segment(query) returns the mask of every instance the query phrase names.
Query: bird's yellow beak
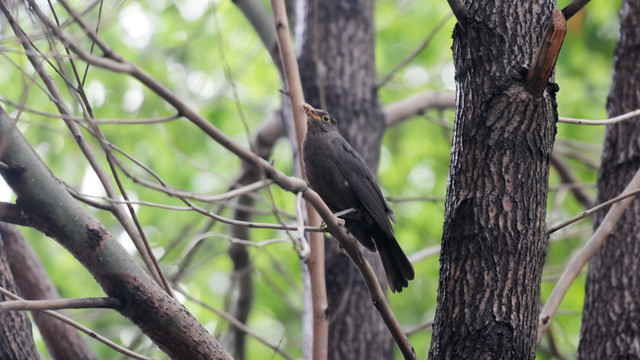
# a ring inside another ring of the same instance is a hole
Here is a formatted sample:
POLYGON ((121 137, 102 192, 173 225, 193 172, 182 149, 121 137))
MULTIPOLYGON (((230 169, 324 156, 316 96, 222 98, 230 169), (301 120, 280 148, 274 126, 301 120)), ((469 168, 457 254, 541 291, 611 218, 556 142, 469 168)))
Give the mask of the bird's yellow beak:
POLYGON ((306 103, 304 105, 303 103, 303 108, 307 115, 317 120, 321 120, 320 116, 319 116, 314 108, 310 105, 306 103))

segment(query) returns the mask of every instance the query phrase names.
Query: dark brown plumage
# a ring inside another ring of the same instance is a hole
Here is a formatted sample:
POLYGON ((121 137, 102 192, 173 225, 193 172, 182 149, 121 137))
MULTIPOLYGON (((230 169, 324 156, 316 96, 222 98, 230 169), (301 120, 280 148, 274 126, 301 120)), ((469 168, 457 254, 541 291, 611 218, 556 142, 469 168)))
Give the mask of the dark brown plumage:
POLYGON ((336 120, 328 113, 305 104, 304 108, 307 115, 307 132, 303 144, 303 158, 307 179, 312 189, 316 191, 334 213, 353 208, 355 211, 342 216, 349 231, 367 250, 379 252, 391 290, 401 292, 403 288, 408 286, 408 281, 414 279, 414 269, 396 240, 390 220, 396 221, 395 215, 383 196, 370 171, 361 157, 338 132, 336 120))

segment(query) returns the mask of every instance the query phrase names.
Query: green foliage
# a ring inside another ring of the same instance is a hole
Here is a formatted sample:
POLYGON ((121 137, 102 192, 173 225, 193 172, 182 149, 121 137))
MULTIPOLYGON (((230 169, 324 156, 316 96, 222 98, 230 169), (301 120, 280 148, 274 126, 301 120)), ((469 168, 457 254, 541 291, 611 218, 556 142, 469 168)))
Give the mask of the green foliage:
MULTIPOLYGON (((203 1, 147 2, 104 3, 100 35, 117 52, 158 79, 231 138, 245 145, 249 143, 247 131, 254 133, 261 121, 279 107, 281 83, 266 50, 233 2, 201 2, 203 1)), ((241 171, 242 163, 184 119, 152 125, 105 124, 100 127, 108 140, 143 163, 173 187, 204 194, 224 193, 241 171)), ((606 117, 605 104, 610 82, 612 54, 617 31, 616 20, 620 1, 594 2, 569 22, 569 30, 554 74, 561 90, 558 94, 559 116, 597 119, 606 117)), ((229 235, 229 226, 218 222, 206 228, 206 219, 194 212, 137 206, 139 218, 165 270, 171 277, 200 231, 215 233, 203 240, 179 283, 192 295, 218 309, 224 309, 232 267, 227 252, 229 243, 222 234, 229 235)), ((445 196, 454 111, 431 111, 389 129, 385 135, 380 167, 380 178, 387 195, 408 197, 445 196)), ((295 357, 302 357, 301 314, 303 310, 300 262, 284 232, 254 228, 250 234, 254 242, 283 237, 283 243, 248 248, 255 275, 254 307, 247 325, 295 357)), ((450 14, 446 2, 402 1, 376 1, 376 59, 380 80, 424 41, 437 24, 450 14)), ((24 110, 17 124, 56 176, 70 186, 93 195, 104 196, 89 179, 88 164, 61 120, 24 110)), ((92 67, 88 71, 85 87, 97 118, 134 120, 176 115, 174 111, 149 90, 127 76, 92 67)), ((456 19, 450 18, 425 49, 379 90, 381 101, 385 105, 423 91, 454 91, 451 45, 451 31, 456 19)), ((1 100, 12 115, 18 114, 15 104, 26 94, 25 106, 57 115, 55 104, 9 61, 30 69, 10 29, 2 24, 4 58, 0 59, 1 100)), ((444 201, 393 203, 399 221, 395 231, 405 251, 409 254, 440 243, 444 211, 444 201)), ((81 265, 59 246, 35 231, 25 232, 64 297, 101 296, 101 291, 81 265)), ((400 323, 413 327, 434 318, 439 267, 436 255, 416 263, 417 278, 403 293, 389 296, 400 323)), ((558 350, 567 357, 575 357, 585 285, 583 276, 572 286, 552 327, 558 350)), ((569 153, 579 153, 598 165, 603 128, 558 124, 558 141, 569 153), (596 150, 585 152, 564 139, 588 144, 596 150)), ((83 311, 76 316, 90 322, 92 329, 126 345, 137 334, 128 321, 109 311, 83 311)), ((584 227, 588 230, 550 244, 545 277, 559 275, 568 257, 589 235, 589 220, 583 220, 571 228, 584 227)), ((565 189, 549 193, 548 217, 550 226, 583 210, 565 189)), ((271 185, 271 194, 261 189, 256 206, 267 213, 275 204, 286 213, 280 216, 288 223, 295 223, 288 214, 295 213, 293 196, 271 185)), ((140 185, 119 172, 130 199, 186 207, 181 201, 140 185)), ((215 335, 224 334, 228 324, 218 316, 187 299, 184 304, 215 335)), ((291 173, 291 147, 281 140, 270 157, 278 168, 291 173)), ((119 223, 105 210, 91 211, 134 253, 119 223)), ((582 182, 594 184, 597 170, 568 155, 570 165, 582 182)), ((248 359, 261 359, 273 355, 273 351, 249 337, 248 359)), ((428 351, 431 333, 423 331, 410 337, 421 359, 428 351)), ((150 181, 154 178, 134 163, 119 155, 132 174, 150 181)), ((92 46, 78 27, 66 29, 84 49, 92 46)), ((114 358, 113 350, 88 340, 100 358, 114 358)), ((146 341, 135 350, 160 359, 164 356, 146 341)), ((104 167, 109 168, 98 141, 84 131, 104 167)), ((537 353, 540 360, 553 357, 545 340, 537 353)), ((93 25, 97 22, 98 9, 93 7, 83 18, 93 25)), ((49 68, 70 104, 72 99, 62 80, 49 68)), ((549 296, 555 281, 543 282, 542 301, 549 296)), ((255 216, 257 222, 279 222, 272 214, 255 216)), ((47 40, 41 37, 35 43, 44 52, 48 52, 47 40)), ((40 27, 22 16, 20 21, 30 30, 40 27)), ((557 175, 552 172, 551 188, 560 183, 557 175)), ((221 216, 232 217, 231 209, 224 209, 221 216)), ((197 203, 214 211, 215 206, 197 203)), ((55 11, 66 15, 58 4, 55 11)), ((67 61, 63 70, 72 71, 67 61)), ((90 2, 81 2, 80 10, 90 2)))

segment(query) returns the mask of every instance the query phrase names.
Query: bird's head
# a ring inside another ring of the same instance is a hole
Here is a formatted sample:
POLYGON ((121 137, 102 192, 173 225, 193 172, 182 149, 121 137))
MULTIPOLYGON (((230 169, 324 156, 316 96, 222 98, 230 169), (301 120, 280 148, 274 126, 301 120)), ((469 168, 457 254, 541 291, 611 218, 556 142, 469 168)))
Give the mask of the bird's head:
POLYGON ((328 113, 322 110, 313 108, 311 105, 305 103, 303 107, 307 115, 307 121, 308 131, 317 132, 326 132, 333 131, 337 130, 338 123, 336 119, 328 113))

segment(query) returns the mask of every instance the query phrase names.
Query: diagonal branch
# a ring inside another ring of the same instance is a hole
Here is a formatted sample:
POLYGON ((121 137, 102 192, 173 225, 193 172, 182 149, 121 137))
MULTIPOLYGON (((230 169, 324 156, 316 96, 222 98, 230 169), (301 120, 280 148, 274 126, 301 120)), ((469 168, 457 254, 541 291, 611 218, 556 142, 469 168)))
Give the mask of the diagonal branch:
MULTIPOLYGON (((614 229, 617 222, 633 199, 633 197, 628 197, 614 204, 613 204, 600 225, 591 238, 569 262, 556 286, 542 309, 539 317, 538 334, 538 343, 540 342, 561 302, 569 288, 582 269, 600 247, 606 240, 608 236, 614 229)), ((640 169, 635 175, 624 190, 623 194, 640 188, 640 169)))
POLYGON ((458 23, 462 25, 464 21, 468 14, 468 10, 462 0, 447 0, 448 3, 454 15, 456 16, 458 23))
POLYGON ((564 16, 566 20, 568 20, 585 6, 589 3, 590 0, 574 0, 564 8, 562 9, 562 13, 564 16))

